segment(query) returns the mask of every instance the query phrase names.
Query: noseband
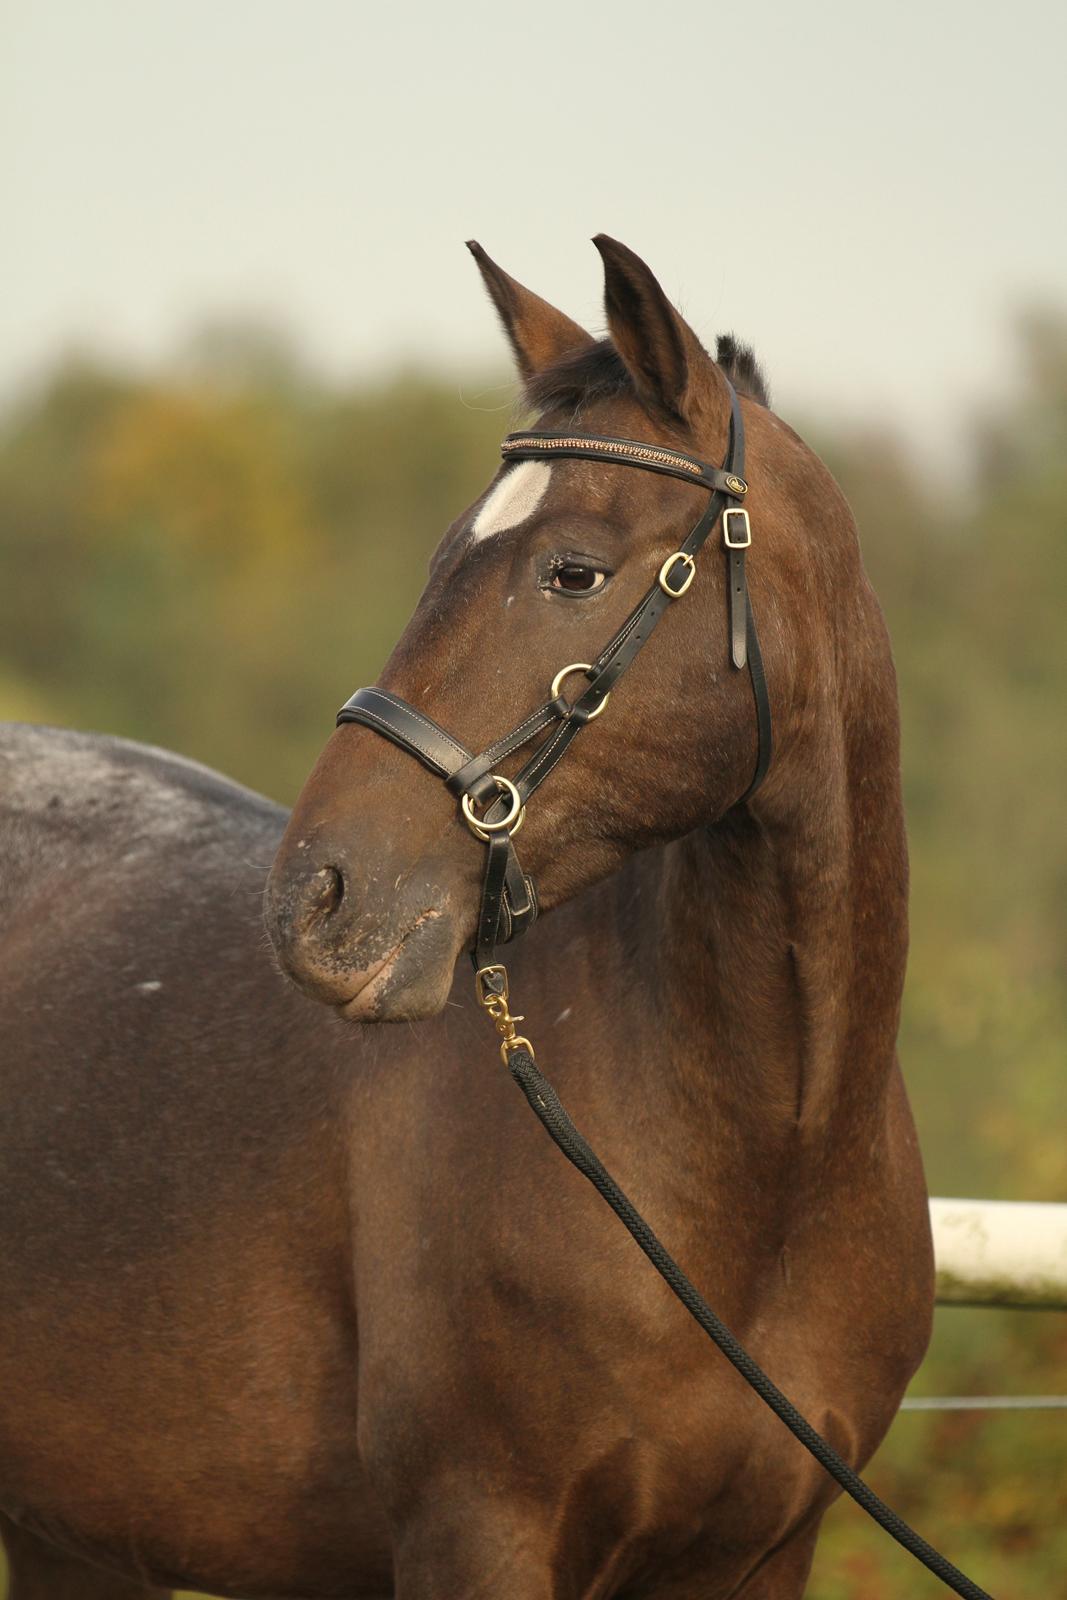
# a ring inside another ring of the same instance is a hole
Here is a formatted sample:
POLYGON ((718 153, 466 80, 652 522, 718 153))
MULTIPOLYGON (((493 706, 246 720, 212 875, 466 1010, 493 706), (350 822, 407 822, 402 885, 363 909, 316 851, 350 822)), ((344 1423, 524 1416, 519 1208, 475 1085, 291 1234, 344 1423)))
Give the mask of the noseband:
POLYGON ((606 710, 610 694, 669 606, 688 592, 696 574, 695 559, 721 517, 726 561, 731 666, 737 671, 747 667, 754 696, 758 738, 757 762, 743 801, 753 794, 766 773, 772 751, 770 704, 746 576, 745 557, 751 542, 750 519, 743 505, 748 486, 744 478, 744 428, 736 391, 729 385, 731 412, 728 447, 721 469, 672 448, 622 439, 578 434, 512 433, 501 443, 504 461, 578 458, 635 467, 673 477, 710 491, 707 508, 682 544, 660 567, 654 582, 594 662, 564 665, 553 680, 550 698, 510 732, 476 756, 424 713, 387 691, 373 687, 359 689, 338 712, 337 724, 356 723, 374 729, 435 773, 458 800, 464 820, 488 851, 473 958, 482 996, 502 992, 507 978, 494 964, 496 947, 526 932, 538 915, 535 885, 521 870, 514 845, 530 797, 557 764, 582 728, 606 710), (512 780, 494 771, 502 761, 546 732, 547 736, 512 780), (567 677, 584 672, 587 685, 572 703, 560 693, 567 677))

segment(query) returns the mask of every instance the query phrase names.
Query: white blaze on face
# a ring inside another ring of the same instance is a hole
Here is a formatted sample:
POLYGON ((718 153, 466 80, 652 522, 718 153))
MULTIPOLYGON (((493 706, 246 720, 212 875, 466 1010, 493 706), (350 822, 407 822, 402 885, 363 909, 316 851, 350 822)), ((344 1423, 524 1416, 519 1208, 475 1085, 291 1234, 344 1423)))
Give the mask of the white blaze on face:
POLYGON ((534 515, 547 490, 551 474, 551 463, 539 461, 524 461, 515 464, 504 474, 481 507, 472 526, 473 538, 478 540, 503 532, 524 522, 534 515))

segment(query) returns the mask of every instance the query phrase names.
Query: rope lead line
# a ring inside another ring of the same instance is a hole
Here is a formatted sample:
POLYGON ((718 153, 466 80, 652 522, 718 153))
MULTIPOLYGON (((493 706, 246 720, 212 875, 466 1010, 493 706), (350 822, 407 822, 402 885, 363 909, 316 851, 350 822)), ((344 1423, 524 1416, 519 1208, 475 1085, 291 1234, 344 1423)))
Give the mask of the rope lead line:
POLYGON ((621 1221, 672 1291, 732 1365, 838 1484, 896 1541, 964 1600, 992 1600, 991 1596, 959 1570, 903 1521, 817 1432, 745 1350, 700 1295, 577 1130, 553 1088, 536 1065, 532 1053, 522 1046, 504 1050, 510 1071, 540 1122, 567 1159, 590 1181, 621 1221))

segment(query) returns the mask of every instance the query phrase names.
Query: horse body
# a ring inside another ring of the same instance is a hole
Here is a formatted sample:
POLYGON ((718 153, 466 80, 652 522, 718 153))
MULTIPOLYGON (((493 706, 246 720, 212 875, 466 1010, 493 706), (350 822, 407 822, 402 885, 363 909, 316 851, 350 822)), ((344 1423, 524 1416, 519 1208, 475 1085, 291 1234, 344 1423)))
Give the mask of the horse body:
MULTIPOLYGON (((583 1180, 563 1162, 513 1089, 456 955, 471 935, 481 854, 438 787, 365 727, 335 733, 286 830, 279 810, 194 768, 133 747, 29 731, 9 735, 4 795, 23 786, 5 829, 4 994, 5 1296, 0 1354, 0 1507, 16 1525, 119 1576, 99 1600, 178 1582, 229 1595, 340 1596, 796 1600, 833 1487, 702 1337, 583 1180), (282 963, 301 985, 358 1023, 426 1017, 416 1028, 343 1024, 283 982, 266 957, 257 909, 265 864, 277 847, 267 918, 282 963)), ((714 598, 695 589, 688 625, 635 666, 612 716, 588 729, 526 825, 549 917, 507 956, 513 989, 546 1067, 580 1126, 711 1303, 801 1409, 857 1465, 877 1446, 927 1340, 933 1282, 921 1166, 894 1050, 906 939, 906 884, 892 663, 845 504, 818 464, 768 411, 748 402, 752 462, 765 462, 763 501, 752 495, 782 589, 755 563, 752 583, 766 626, 779 755, 754 804, 732 808, 752 761, 751 709, 704 640, 722 633, 714 598)), ((504 530, 471 557, 460 522, 439 553, 429 592, 385 675, 394 692, 459 712, 475 749, 566 659, 588 603, 543 603, 513 686, 470 606, 516 619, 525 554, 504 530)), ((605 524, 628 549, 635 517, 669 551, 693 490, 604 485, 602 468, 578 463, 555 473, 538 515, 556 521, 562 496, 593 555, 605 524)), ((488 279, 513 341, 535 372, 576 330, 503 276, 488 279)), ((636 438, 650 402, 639 392, 607 402, 616 431, 636 438)), ((615 343, 645 373, 620 323, 615 343)), ((638 583, 619 560, 616 589, 638 583)))
POLYGON ((266 953, 259 912, 263 875, 285 820, 279 809, 189 763, 121 742, 15 726, 3 731, 0 800, 3 816, 2 1021, 4 1337, 0 1341, 0 1507, 19 1522, 110 1566, 241 1592, 274 1592, 349 1592, 330 1566, 343 1525, 347 1559, 382 1544, 381 1521, 362 1507, 355 1436, 354 1317, 351 1305, 344 1112, 353 1041, 281 982, 266 953))

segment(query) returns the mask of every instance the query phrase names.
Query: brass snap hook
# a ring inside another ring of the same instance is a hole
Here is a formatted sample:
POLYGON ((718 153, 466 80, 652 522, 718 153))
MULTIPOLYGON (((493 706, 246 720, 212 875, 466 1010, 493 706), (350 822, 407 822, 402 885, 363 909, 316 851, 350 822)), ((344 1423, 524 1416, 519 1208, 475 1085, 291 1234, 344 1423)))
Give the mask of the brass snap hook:
POLYGON ((525 1036, 518 1035, 515 1025, 525 1019, 510 1012, 508 977, 504 964, 495 964, 479 969, 475 976, 475 989, 478 1002, 489 1015, 500 1038, 500 1056, 505 1065, 509 1065, 509 1056, 512 1051, 522 1049, 533 1059, 535 1054, 532 1044, 525 1036))

